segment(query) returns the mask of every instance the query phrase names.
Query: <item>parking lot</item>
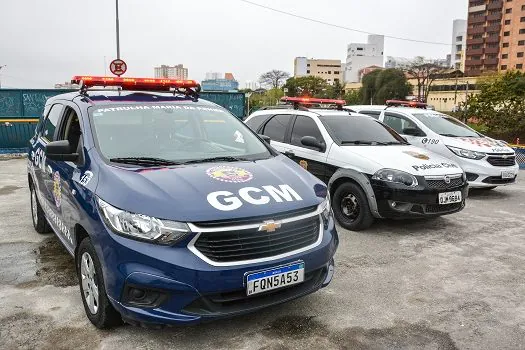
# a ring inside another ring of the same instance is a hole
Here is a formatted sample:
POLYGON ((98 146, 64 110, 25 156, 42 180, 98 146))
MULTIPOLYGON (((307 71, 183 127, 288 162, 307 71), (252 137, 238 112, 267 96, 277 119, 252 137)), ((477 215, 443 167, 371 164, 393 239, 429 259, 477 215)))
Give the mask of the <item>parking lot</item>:
POLYGON ((239 349, 300 349, 313 348, 338 349, 525 349, 525 180, 521 179, 517 185, 484 192, 472 192, 466 209, 461 213, 428 221, 387 221, 378 223, 365 232, 351 232, 339 229, 340 245, 336 257, 336 274, 330 286, 310 296, 254 314, 197 326, 152 330, 126 326, 110 331, 98 331, 85 316, 75 275, 73 261, 52 234, 41 236, 34 231, 31 223, 25 159, 0 160, 0 336, 0 349, 28 348, 49 349, 207 349, 216 348, 239 349))

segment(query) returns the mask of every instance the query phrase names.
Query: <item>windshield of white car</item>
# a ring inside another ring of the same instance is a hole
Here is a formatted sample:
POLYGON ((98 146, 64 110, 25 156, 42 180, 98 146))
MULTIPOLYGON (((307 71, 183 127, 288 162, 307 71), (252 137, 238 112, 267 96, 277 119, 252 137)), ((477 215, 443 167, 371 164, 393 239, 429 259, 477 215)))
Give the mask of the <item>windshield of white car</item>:
POLYGON ((320 119, 336 142, 342 145, 376 146, 379 145, 384 146, 393 145, 408 144, 405 140, 391 128, 372 118, 356 116, 327 116, 320 119))
POLYGON ((433 131, 438 134, 443 136, 454 137, 481 137, 477 132, 472 129, 455 118, 444 114, 433 112, 428 112, 426 113, 413 113, 412 115, 420 121, 426 126, 433 131))
POLYGON ((213 162, 266 159, 273 156, 267 147, 238 119, 220 107, 203 105, 170 103, 143 104, 122 104, 107 106, 95 106, 90 108, 89 112, 93 122, 97 147, 105 158, 114 162, 144 166, 167 165, 177 165, 187 163, 213 162))

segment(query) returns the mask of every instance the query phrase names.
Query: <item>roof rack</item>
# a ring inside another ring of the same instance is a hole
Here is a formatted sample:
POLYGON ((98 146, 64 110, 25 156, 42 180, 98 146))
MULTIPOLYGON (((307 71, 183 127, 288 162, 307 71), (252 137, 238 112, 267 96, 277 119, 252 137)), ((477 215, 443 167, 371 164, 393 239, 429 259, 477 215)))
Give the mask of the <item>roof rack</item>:
POLYGON ((72 84, 78 84, 80 87, 80 94, 88 97, 88 89, 97 86, 106 87, 110 86, 119 87, 118 91, 124 90, 139 91, 172 92, 175 94, 181 94, 192 97, 195 101, 198 100, 201 87, 199 83, 193 80, 162 79, 150 78, 134 78, 87 76, 74 76, 71 81, 72 84))
POLYGON ((342 108, 347 102, 343 100, 331 99, 312 98, 302 97, 285 97, 287 96, 281 98, 281 102, 290 103, 297 109, 301 106, 313 108, 316 108, 312 106, 320 106, 324 104, 331 106, 335 106, 336 109, 340 110, 344 109, 342 108))

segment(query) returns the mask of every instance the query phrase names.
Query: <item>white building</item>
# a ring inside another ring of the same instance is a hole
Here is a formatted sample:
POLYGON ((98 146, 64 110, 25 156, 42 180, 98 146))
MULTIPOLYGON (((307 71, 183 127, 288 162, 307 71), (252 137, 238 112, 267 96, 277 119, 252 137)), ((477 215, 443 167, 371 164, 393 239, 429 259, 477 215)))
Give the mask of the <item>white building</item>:
MULTIPOLYGON (((385 68, 407 69, 416 62, 419 58, 418 57, 410 59, 411 58, 399 57, 387 56, 385 64, 385 68)), ((432 64, 446 68, 449 68, 450 64, 447 59, 428 59, 424 58, 418 63, 425 64, 432 64)))
POLYGON ((223 79, 224 77, 223 73, 217 72, 207 72, 205 76, 205 80, 214 80, 223 79))
POLYGON ((451 66, 455 69, 463 71, 465 70, 465 52, 466 48, 467 26, 467 22, 468 21, 464 20, 457 19, 453 21, 452 45, 451 56, 451 66))
POLYGON ((348 83, 359 82, 359 72, 364 68, 372 66, 376 66, 383 67, 384 51, 384 36, 380 35, 368 35, 368 43, 352 43, 348 45, 344 80, 348 83))
POLYGON ((155 78, 179 79, 188 79, 188 69, 184 68, 182 64, 181 64, 173 66, 163 65, 159 67, 155 67, 154 70, 155 78))
POLYGON ((261 84, 256 81, 253 81, 249 80, 245 82, 245 88, 247 89, 256 90, 260 88, 261 88, 261 84))

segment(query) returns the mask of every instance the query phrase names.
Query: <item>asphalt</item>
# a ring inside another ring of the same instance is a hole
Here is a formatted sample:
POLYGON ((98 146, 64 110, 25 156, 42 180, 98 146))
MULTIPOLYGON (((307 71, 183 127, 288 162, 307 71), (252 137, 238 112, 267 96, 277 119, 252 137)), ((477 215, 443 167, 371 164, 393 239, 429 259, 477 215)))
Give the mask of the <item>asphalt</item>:
POLYGON ((85 316, 74 271, 73 260, 52 235, 39 235, 32 229, 25 160, 0 160, 0 349, 276 349, 525 349, 525 171, 516 185, 483 192, 472 192, 464 212, 428 221, 383 221, 364 233, 339 230, 341 243, 336 256, 336 272, 333 282, 326 288, 310 296, 253 314, 222 321, 195 326, 150 330, 127 325, 108 331, 100 331, 93 327, 85 316))

